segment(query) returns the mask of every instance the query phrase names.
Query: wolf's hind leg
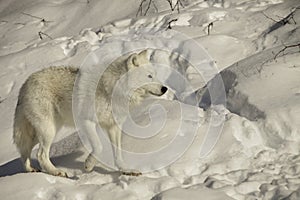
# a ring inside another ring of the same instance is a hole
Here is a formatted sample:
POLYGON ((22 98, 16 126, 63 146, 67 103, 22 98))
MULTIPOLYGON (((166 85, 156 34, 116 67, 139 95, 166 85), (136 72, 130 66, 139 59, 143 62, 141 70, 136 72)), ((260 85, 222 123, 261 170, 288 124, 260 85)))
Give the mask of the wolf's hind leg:
POLYGON ((66 172, 63 171, 58 169, 54 166, 50 160, 49 156, 50 148, 56 133, 56 129, 54 125, 50 122, 51 120, 47 121, 49 122, 43 122, 41 123, 36 127, 37 135, 40 145, 38 152, 38 159, 39 163, 44 171, 52 175, 64 177, 68 177, 67 176, 66 172))
POLYGON ((16 111, 14 125, 14 131, 13 138, 19 152, 21 156, 22 163, 24 168, 27 172, 37 172, 38 170, 32 167, 30 157, 31 159, 31 153, 33 148, 37 143, 37 142, 34 129, 30 123, 24 116, 21 111, 17 108, 16 111))
POLYGON ((19 149, 21 156, 22 161, 25 169, 27 172, 37 172, 40 171, 32 167, 31 162, 31 152, 33 148, 37 143, 33 140, 27 140, 25 144, 19 148, 19 149))

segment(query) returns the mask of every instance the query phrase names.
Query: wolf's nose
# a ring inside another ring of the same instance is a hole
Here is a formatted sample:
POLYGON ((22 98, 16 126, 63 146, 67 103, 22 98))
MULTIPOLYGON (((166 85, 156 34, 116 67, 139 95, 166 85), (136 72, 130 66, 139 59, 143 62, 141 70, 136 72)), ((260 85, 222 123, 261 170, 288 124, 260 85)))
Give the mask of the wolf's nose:
POLYGON ((161 90, 162 94, 166 93, 168 89, 168 88, 164 86, 160 88, 162 89, 161 90))

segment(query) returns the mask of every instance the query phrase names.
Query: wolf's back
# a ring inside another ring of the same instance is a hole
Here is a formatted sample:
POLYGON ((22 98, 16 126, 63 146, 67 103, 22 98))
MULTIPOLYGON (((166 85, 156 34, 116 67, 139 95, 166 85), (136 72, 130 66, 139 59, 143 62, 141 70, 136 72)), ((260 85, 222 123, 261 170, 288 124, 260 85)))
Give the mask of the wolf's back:
POLYGON ((50 67, 34 73, 28 78, 21 88, 19 92, 18 102, 16 107, 15 114, 13 136, 14 143, 16 144, 21 154, 25 151, 31 140, 35 143, 36 137, 34 125, 36 125, 36 119, 47 117, 54 117, 55 113, 62 114, 58 112, 65 112, 62 108, 65 102, 69 104, 71 103, 73 87, 78 72, 78 68, 68 67, 50 67))

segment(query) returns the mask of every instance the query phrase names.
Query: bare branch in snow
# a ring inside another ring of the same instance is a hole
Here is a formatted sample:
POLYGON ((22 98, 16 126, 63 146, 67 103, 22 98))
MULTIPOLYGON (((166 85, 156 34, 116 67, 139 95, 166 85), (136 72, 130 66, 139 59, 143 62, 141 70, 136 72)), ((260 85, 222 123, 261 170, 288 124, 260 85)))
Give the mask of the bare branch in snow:
POLYGON ((36 16, 23 12, 21 13, 24 15, 29 16, 33 18, 40 19, 41 21, 41 22, 45 23, 49 23, 54 21, 45 20, 44 18, 36 16))
POLYGON ((172 29, 172 23, 178 21, 178 19, 173 19, 169 21, 168 24, 167 29, 172 29))
POLYGON ((144 15, 145 17, 148 12, 152 3, 152 0, 150 0, 147 7, 145 12, 144 15))
POLYGON ((173 1, 171 0, 167 0, 167 1, 169 4, 172 11, 174 11, 177 7, 177 12, 180 13, 180 6, 183 8, 184 7, 181 1, 182 0, 177 0, 175 4, 173 6, 173 1))
POLYGON ((51 39, 52 41, 53 38, 47 34, 42 32, 43 31, 39 31, 38 34, 41 40, 45 39, 42 37, 45 36, 51 39))
POLYGON ((4 102, 8 97, 1 99, 1 96, 0 98, 0 103, 4 102))
POLYGON ((210 22, 207 27, 208 31, 208 35, 210 35, 210 33, 213 27, 213 22, 210 22))
POLYGON ((290 13, 286 16, 285 17, 281 17, 281 19, 279 21, 274 19, 271 17, 270 17, 263 12, 262 13, 265 17, 273 21, 274 22, 276 22, 273 25, 266 30, 265 35, 270 33, 287 24, 291 24, 291 22, 292 20, 295 25, 296 23, 296 22, 294 18, 295 13, 300 7, 296 7, 298 8, 293 8, 290 13))
POLYGON ((266 14, 263 12, 261 13, 267 18, 271 20, 276 23, 279 22, 270 17, 266 14))
MULTIPOLYGON (((136 17, 141 16, 146 16, 152 5, 154 9, 158 12, 158 9, 155 3, 155 0, 141 0, 139 6, 137 13, 136 12, 136 17), (145 11, 142 10, 145 9, 145 11)), ((173 1, 174 0, 166 0, 169 4, 171 11, 174 11, 176 9, 178 13, 180 13, 180 9, 181 7, 184 8, 184 6, 181 0, 176 0, 175 4, 173 1)))
POLYGON ((139 6, 139 8, 137 12, 136 17, 139 16, 139 13, 142 17, 143 13, 143 4, 148 0, 142 0, 139 6))
POLYGON ((274 55, 274 59, 276 59, 280 54, 284 55, 285 50, 289 48, 293 48, 298 47, 299 49, 299 53, 300 51, 300 41, 299 43, 291 45, 284 45, 284 48, 282 49, 274 55))

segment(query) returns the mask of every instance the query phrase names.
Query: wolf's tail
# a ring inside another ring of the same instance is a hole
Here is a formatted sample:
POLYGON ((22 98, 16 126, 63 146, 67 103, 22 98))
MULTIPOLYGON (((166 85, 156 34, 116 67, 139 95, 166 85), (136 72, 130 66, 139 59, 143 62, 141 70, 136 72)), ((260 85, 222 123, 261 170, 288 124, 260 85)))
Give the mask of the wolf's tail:
POLYGON ((13 130, 13 137, 14 143, 15 143, 23 161, 26 161, 26 159, 30 159, 30 157, 32 149, 36 143, 36 136, 34 128, 26 117, 24 112, 22 106, 18 104, 16 108, 13 130))

